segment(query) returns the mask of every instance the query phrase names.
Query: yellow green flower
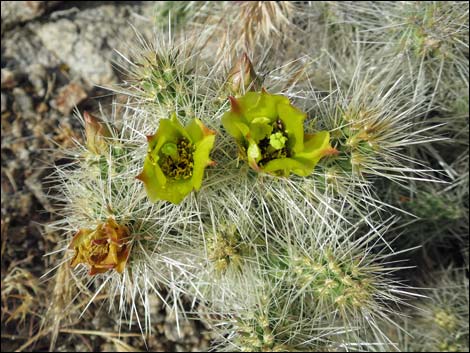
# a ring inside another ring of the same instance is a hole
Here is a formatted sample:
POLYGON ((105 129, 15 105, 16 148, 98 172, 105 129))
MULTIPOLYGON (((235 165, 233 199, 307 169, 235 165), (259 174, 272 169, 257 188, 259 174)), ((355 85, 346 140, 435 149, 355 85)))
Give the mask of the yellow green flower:
POLYGON ((305 134, 303 123, 307 115, 291 105, 288 99, 281 95, 272 95, 263 90, 260 92, 249 92, 237 99, 230 97, 231 105, 231 110, 225 113, 222 119, 222 123, 227 132, 235 138, 241 150, 243 157, 247 159, 250 166, 255 170, 281 176, 288 176, 291 172, 300 176, 306 176, 312 173, 315 166, 321 158, 336 151, 330 147, 330 137, 328 131, 320 131, 314 134, 305 134))
POLYGON ((200 120, 195 118, 185 128, 181 124, 174 113, 171 119, 163 119, 155 135, 148 136, 148 153, 145 159, 143 171, 136 177, 144 183, 147 195, 152 202, 159 200, 166 200, 178 205, 192 190, 199 190, 202 184, 205 167, 213 163, 209 157, 215 138, 215 132, 204 126, 200 120))
POLYGON ((94 229, 80 229, 73 238, 69 248, 75 250, 75 254, 71 262, 71 267, 74 267, 80 263, 88 264, 90 267, 89 275, 93 275, 114 269, 119 273, 123 273, 129 254, 130 248, 128 244, 130 233, 126 226, 118 224, 114 219, 110 218, 105 222, 100 224, 94 229))

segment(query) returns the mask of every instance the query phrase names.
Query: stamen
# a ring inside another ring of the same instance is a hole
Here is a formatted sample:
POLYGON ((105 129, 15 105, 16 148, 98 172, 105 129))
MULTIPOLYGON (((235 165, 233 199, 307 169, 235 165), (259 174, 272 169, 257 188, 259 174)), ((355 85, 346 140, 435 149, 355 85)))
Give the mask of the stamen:
POLYGON ((179 140, 177 144, 166 144, 169 145, 164 152, 162 149, 162 155, 159 161, 160 166, 163 172, 166 176, 175 180, 188 179, 192 176, 194 164, 193 156, 194 148, 190 141, 184 138, 179 140))
POLYGON ((258 163, 258 165, 262 166, 272 160, 281 158, 285 158, 290 156, 290 152, 287 146, 288 138, 284 125, 280 119, 279 119, 271 125, 273 126, 272 133, 261 140, 258 144, 259 150, 260 148, 262 158, 258 163))

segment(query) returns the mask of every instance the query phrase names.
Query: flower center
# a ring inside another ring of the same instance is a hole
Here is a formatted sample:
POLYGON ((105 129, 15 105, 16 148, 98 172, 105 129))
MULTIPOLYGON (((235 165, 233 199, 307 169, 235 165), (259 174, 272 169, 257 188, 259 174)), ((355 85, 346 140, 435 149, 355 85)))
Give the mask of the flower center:
POLYGON ((89 255, 90 253, 90 260, 95 263, 99 263, 100 262, 106 258, 109 252, 109 244, 107 240, 108 239, 95 239, 91 240, 90 250, 89 255))
POLYGON ((192 176, 194 163, 193 156, 194 148, 190 141, 182 137, 177 143, 167 143, 162 147, 161 152, 163 156, 159 159, 159 164, 163 172, 166 176, 175 179, 173 180, 187 179, 192 176))
POLYGON ((290 152, 287 146, 288 136, 283 123, 279 118, 272 126, 273 128, 271 134, 267 136, 258 143, 258 146, 261 152, 262 159, 258 163, 261 167, 272 160, 281 158, 285 158, 290 157, 290 152))

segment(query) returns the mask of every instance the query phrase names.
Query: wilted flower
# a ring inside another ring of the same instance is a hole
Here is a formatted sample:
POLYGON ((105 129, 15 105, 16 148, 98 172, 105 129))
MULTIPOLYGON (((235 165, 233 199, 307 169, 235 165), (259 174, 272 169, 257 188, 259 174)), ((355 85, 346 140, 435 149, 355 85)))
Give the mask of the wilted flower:
POLYGON ((111 137, 111 132, 106 124, 102 121, 96 117, 86 111, 84 112, 85 126, 86 144, 89 151, 99 155, 103 155, 107 153, 108 149, 108 144, 106 138, 111 137))
POLYGON ((249 92, 239 99, 230 97, 231 105, 231 110, 225 113, 222 119, 223 126, 237 141, 242 151, 243 156, 247 158, 249 164, 253 169, 280 176, 287 176, 292 172, 300 176, 306 176, 310 174, 315 166, 322 157, 333 152, 329 142, 329 131, 321 131, 314 134, 305 134, 303 124, 306 114, 291 105, 288 99, 281 95, 272 95, 263 90, 262 92, 249 92))
POLYGON ((125 267, 129 254, 130 248, 128 244, 130 233, 127 227, 119 224, 114 219, 110 218, 104 223, 100 223, 95 229, 80 229, 75 235, 69 247, 77 252, 71 262, 71 266, 74 267, 80 263, 91 265, 89 273, 91 275, 107 272, 108 270, 115 269, 118 273, 122 273, 125 267))
POLYGON ((162 120, 156 134, 147 137, 149 145, 147 157, 145 158, 143 170, 137 178, 143 182, 148 196, 151 201, 166 200, 176 204, 180 203, 192 190, 199 190, 201 186, 205 168, 213 163, 209 157, 215 138, 215 132, 209 129, 198 119, 194 118, 188 126, 183 127, 174 113, 171 119, 162 120))

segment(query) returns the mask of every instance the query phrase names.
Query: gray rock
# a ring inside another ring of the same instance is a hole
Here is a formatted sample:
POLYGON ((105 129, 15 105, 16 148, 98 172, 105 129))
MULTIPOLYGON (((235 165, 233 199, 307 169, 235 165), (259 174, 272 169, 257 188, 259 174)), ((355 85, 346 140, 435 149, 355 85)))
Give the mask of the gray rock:
POLYGON ((1 87, 2 89, 6 89, 13 88, 17 84, 14 72, 6 68, 2 68, 4 69, 1 69, 1 87))
MULTIPOLYGON (((113 70, 111 62, 117 55, 114 48, 126 51, 124 43, 133 43, 135 35, 129 23, 129 18, 135 13, 143 12, 142 5, 129 5, 121 6, 103 5, 96 8, 83 10, 77 13, 73 12, 66 13, 67 18, 60 18, 55 21, 37 25, 33 29, 47 49, 69 67, 71 71, 82 78, 90 85, 106 85, 116 81, 116 76, 113 70)), ((141 20, 135 25, 139 28, 145 29, 141 20)))
POLYGON ((37 64, 33 64, 27 68, 28 79, 33 86, 35 90, 35 92, 38 96, 42 97, 45 95, 46 91, 45 83, 47 79, 47 73, 44 67, 44 66, 37 64))
POLYGON ((7 110, 8 98, 6 94, 2 92, 1 95, 1 113, 5 112, 7 110))
POLYGON ((83 33, 78 24, 66 19, 62 19, 55 22, 42 24, 37 30, 37 34, 47 49, 54 54, 63 62, 69 66, 70 70, 74 72, 91 84, 96 84, 103 85, 112 82, 115 78, 111 65, 102 54, 99 49, 102 43, 102 39, 98 35, 94 41, 86 40, 86 29, 83 33))
POLYGON ((33 101, 30 95, 27 94, 24 89, 17 87, 13 89, 13 94, 15 103, 15 107, 14 110, 18 113, 22 114, 25 118, 30 118, 34 116, 35 114, 34 112, 33 101))
POLYGON ((2 32, 6 29, 10 28, 19 23, 22 23, 35 18, 42 15, 45 11, 47 7, 47 1, 1 1, 1 28, 2 32))
POLYGON ((36 64, 44 66, 46 68, 52 68, 60 65, 61 61, 43 45, 40 39, 34 32, 33 29, 38 25, 35 23, 29 23, 24 27, 10 31, 2 37, 2 47, 4 48, 4 52, 2 58, 11 62, 14 67, 23 72, 26 71, 29 66, 36 64))
MULTIPOLYGON (((31 65, 40 65, 47 69, 56 68, 64 63, 69 72, 72 80, 83 80, 87 89, 94 85, 105 85, 116 82, 117 78, 111 63, 119 57, 114 48, 127 55, 131 51, 130 46, 137 41, 132 25, 141 33, 150 37, 154 26, 151 16, 155 4, 151 2, 143 2, 134 4, 101 4, 88 7, 86 3, 80 8, 74 7, 67 9, 53 12, 49 15, 45 21, 31 21, 22 27, 17 27, 2 34, 2 41, 3 57, 7 60, 13 61, 15 68, 22 72, 28 72, 31 65)), ((38 81, 32 83, 38 90, 38 94, 42 96, 42 90, 38 81)), ((2 1, 2 20, 4 15, 2 1)))
POLYGON ((65 115, 69 115, 74 108, 76 106, 85 99, 87 98, 87 94, 83 88, 78 84, 73 82, 60 89, 55 99, 50 102, 51 106, 53 107, 65 115))

